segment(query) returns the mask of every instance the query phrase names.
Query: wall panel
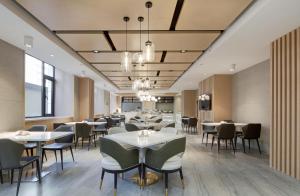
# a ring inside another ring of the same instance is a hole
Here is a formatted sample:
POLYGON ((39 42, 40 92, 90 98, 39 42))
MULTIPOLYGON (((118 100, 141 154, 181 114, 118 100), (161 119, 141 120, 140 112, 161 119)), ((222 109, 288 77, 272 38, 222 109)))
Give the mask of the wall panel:
POLYGON ((271 143, 271 147, 270 166, 286 174, 294 177, 300 180, 300 111, 300 27, 276 40, 271 45, 271 72, 272 108, 271 137, 270 135, 271 143))

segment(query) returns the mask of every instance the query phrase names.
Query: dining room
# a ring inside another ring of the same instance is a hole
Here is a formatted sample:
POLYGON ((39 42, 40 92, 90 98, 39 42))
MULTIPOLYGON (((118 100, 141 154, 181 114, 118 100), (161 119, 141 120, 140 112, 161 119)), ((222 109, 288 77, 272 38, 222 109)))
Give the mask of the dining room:
POLYGON ((237 195, 260 195, 293 196, 300 195, 300 85, 300 2, 296 0, 210 0, 168 0, 164 1, 116 0, 76 0, 1 0, 0 8, 0 196, 54 196, 111 195, 118 196, 153 195, 177 196, 212 195, 216 196, 237 195))

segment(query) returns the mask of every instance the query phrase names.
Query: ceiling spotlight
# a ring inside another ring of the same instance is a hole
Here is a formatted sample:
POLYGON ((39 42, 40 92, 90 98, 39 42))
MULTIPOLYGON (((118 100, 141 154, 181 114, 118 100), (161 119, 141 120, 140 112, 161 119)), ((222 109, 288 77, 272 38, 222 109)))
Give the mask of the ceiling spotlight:
POLYGON ((233 64, 231 65, 229 70, 232 72, 234 72, 236 69, 236 64, 233 64))
POLYGON ((93 50, 93 53, 99 53, 101 51, 97 50, 93 50))
POLYGON ((182 50, 179 52, 184 53, 188 52, 186 51, 188 50, 182 50))
POLYGON ((81 77, 86 77, 86 73, 83 69, 80 74, 81 77))
POLYGON ((52 54, 49 55, 52 57, 54 57, 54 55, 52 54))
POLYGON ((29 49, 33 48, 33 37, 31 36, 24 36, 24 44, 27 49, 29 49))

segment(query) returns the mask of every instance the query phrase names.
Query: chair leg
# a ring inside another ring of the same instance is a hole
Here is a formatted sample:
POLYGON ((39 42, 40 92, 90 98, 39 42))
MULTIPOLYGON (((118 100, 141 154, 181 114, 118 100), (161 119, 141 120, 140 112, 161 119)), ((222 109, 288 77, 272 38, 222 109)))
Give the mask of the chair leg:
POLYGON ((141 190, 142 184, 142 168, 141 163, 138 167, 139 177, 139 184, 141 190))
POLYGON ((248 139, 249 151, 250 153, 250 139, 248 139))
POLYGON ((11 169, 11 184, 13 184, 14 176, 14 169, 11 169))
POLYGON ((2 185, 3 183, 3 176, 1 168, 0 170, 0 181, 2 185))
POLYGON ((114 196, 118 195, 117 194, 117 172, 115 172, 114 175, 114 196))
POLYGON ((81 140, 82 138, 82 149, 83 147, 84 138, 82 136, 81 140))
POLYGON ((96 148, 96 135, 94 135, 94 144, 96 148))
POLYGON ((45 152, 45 158, 47 162, 47 156, 45 152))
POLYGON ((227 139, 225 139, 225 147, 227 151, 227 139))
POLYGON ((36 164, 37 168, 35 169, 37 169, 37 173, 39 181, 40 184, 41 182, 41 168, 39 162, 39 160, 36 160, 36 164))
POLYGON ((203 140, 205 136, 205 132, 203 132, 202 138, 202 142, 203 144, 203 140))
POLYGON ((44 158, 45 152, 44 148, 42 151, 41 167, 43 167, 44 158))
POLYGON ((233 149, 235 155, 235 147, 233 141, 233 139, 231 139, 230 142, 233 149))
POLYGON ((142 165, 143 171, 142 170, 143 180, 143 186, 141 187, 144 187, 145 186, 147 181, 146 176, 146 168, 145 164, 142 165))
POLYGON ((212 139, 211 150, 213 147, 215 137, 213 135, 212 139))
POLYGON ((242 138, 242 141, 244 153, 246 152, 245 149, 245 140, 246 139, 242 138))
POLYGON ((208 143, 208 135, 210 134, 206 133, 206 147, 208 143))
POLYGON ((29 151, 30 150, 26 149, 26 154, 29 158, 29 151))
POLYGON ((75 149, 76 149, 78 142, 78 137, 76 137, 75 145, 75 149))
POLYGON ((89 136, 88 145, 88 149, 89 151, 91 140, 91 136, 89 136))
POLYGON ((63 171, 63 151, 64 150, 60 149, 61 163, 61 167, 63 171))
POLYGON ((237 136, 235 136, 234 139, 235 148, 236 148, 237 140, 237 136))
POLYGON ((16 196, 18 196, 20 185, 22 177, 23 169, 24 168, 20 168, 19 171, 18 181, 17 185, 17 189, 16 196))
POLYGON ((72 148, 70 145, 70 151, 72 156, 73 162, 75 162, 72 148))
POLYGON ((103 178, 104 180, 105 170, 103 168, 102 170, 100 182, 100 186, 99 184, 100 191, 102 187, 103 178))
POLYGON ((56 161, 57 163, 57 154, 55 149, 54 152, 56 161))
POLYGON ((219 154, 220 146, 220 139, 218 137, 218 152, 219 154))
POLYGON ((165 172, 165 196, 168 196, 168 174, 169 173, 165 172))
POLYGON ((256 139, 258 147, 260 153, 261 155, 261 149, 260 148, 259 141, 260 140, 256 139))
POLYGON ((32 157, 33 155, 33 149, 31 147, 30 151, 32 157))
POLYGON ((183 190, 184 188, 184 182, 183 175, 182 168, 180 168, 179 172, 182 184, 183 190))

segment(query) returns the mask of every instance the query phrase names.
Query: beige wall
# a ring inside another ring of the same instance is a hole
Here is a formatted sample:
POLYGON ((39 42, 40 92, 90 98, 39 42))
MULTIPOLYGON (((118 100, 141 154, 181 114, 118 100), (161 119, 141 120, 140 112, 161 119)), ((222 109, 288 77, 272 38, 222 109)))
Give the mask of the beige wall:
POLYGON ((9 44, 1 40, 0 41, 0 126, 0 132, 5 131, 15 131, 24 127, 24 114, 25 110, 24 91, 24 51, 9 44))
MULTIPOLYGON (((262 128, 260 142, 262 149, 265 153, 269 153, 270 121, 271 116, 270 93, 270 68, 269 61, 265 61, 233 75, 232 82, 232 110, 233 120, 237 122, 256 123, 262 123, 262 128)), ((256 147, 256 143, 253 143, 252 147, 256 147)))
POLYGON ((174 113, 181 113, 181 95, 177 95, 175 96, 174 97, 174 113))
POLYGON ((181 92, 181 115, 183 116, 196 117, 197 115, 197 96, 197 90, 185 90, 181 92))
POLYGON ((105 115, 109 115, 111 111, 110 110, 110 92, 106 90, 104 90, 104 107, 105 115))
POLYGON ((79 119, 79 120, 83 120, 87 118, 93 118, 94 116, 94 82, 93 80, 89 78, 85 78, 77 77, 78 82, 75 82, 75 87, 79 88, 78 89, 74 89, 75 93, 79 97, 75 98, 75 103, 79 104, 79 106, 76 110, 78 109, 79 119))

